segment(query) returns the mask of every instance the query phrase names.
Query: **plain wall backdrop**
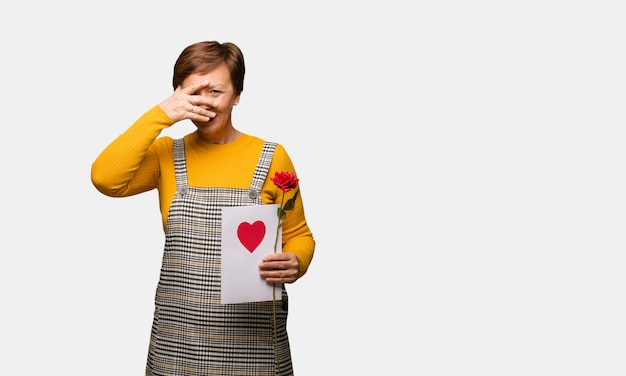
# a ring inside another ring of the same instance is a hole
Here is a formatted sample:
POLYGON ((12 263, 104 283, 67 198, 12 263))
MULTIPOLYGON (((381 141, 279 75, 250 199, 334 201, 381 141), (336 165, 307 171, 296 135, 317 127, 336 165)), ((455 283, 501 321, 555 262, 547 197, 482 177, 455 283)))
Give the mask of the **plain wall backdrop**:
MULTIPOLYGON (((234 125, 241 131, 283 144, 296 164, 307 216, 318 246, 307 276, 287 288, 290 295, 289 333, 296 376, 359 375, 487 376, 624 375, 626 371, 625 238, 624 138, 626 86, 625 17, 620 1, 406 1, 381 2, 196 1, 162 2, 25 2, 0 5, 3 140, 0 150, 2 213, 0 277, 1 375, 141 375, 144 371, 163 241, 156 191, 118 200, 101 195, 90 183, 90 167, 101 150, 146 111, 171 94, 172 65, 184 47, 200 40, 232 41, 243 49, 247 71, 240 105, 234 109, 234 125)), ((179 137, 193 130, 192 123, 179 123, 163 133, 179 137)))

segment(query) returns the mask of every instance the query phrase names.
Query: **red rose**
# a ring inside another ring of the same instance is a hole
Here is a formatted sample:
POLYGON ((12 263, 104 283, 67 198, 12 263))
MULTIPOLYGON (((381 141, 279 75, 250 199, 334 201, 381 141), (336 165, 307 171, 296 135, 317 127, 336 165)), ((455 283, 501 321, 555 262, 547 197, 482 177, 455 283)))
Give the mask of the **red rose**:
MULTIPOLYGON (((275 185, 283 191, 281 200, 281 204, 277 210, 278 222, 277 221, 276 236, 274 246, 274 254, 276 251, 279 231, 288 211, 294 208, 296 199, 299 193, 299 187, 295 192, 291 198, 284 203, 286 193, 297 187, 299 179, 296 177, 295 173, 283 172, 275 172, 274 177, 270 179, 275 185)), ((276 286, 274 283, 273 290, 273 310, 274 332, 274 344, 276 353, 276 357, 278 360, 278 348, 276 322, 276 286)), ((278 364, 278 372, 280 375, 280 361, 278 364)))
POLYGON ((285 193, 297 187, 299 179, 297 179, 295 173, 283 172, 276 172, 274 177, 269 179, 285 193))

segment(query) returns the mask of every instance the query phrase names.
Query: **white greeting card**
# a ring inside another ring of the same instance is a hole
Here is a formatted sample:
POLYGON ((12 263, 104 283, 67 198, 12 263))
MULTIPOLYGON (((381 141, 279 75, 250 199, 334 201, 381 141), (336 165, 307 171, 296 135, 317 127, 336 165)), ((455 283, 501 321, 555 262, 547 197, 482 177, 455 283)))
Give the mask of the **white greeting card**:
MULTIPOLYGON (((281 300, 282 290, 281 285, 277 285, 274 293, 272 285, 260 277, 259 264, 263 256, 274 252, 274 246, 277 233, 276 229, 278 222, 277 212, 279 204, 266 205, 229 207, 222 208, 221 271, 221 303, 224 304, 263 301, 272 301, 275 294, 276 300, 281 300)), ((279 230, 276 245, 276 252, 282 252, 282 231, 279 230)))

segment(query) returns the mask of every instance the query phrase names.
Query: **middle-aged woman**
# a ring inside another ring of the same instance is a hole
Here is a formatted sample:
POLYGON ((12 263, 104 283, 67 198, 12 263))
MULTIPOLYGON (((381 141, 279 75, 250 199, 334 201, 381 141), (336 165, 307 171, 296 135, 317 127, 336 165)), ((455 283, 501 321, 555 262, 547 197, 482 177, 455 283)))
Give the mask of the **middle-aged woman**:
MULTIPOLYGON (((225 207, 281 203, 284 192, 269 179, 279 172, 297 173, 284 146, 241 132, 232 125, 232 109, 239 103, 243 88, 245 69, 243 54, 235 44, 209 41, 192 44, 183 50, 174 65, 173 94, 146 112, 102 151, 92 165, 91 179, 95 187, 106 196, 125 197, 157 189, 165 236, 163 262, 155 299, 155 309, 145 375, 293 375, 293 369, 287 332, 288 295, 284 287, 278 307, 275 339, 272 301, 230 304, 220 304, 220 259, 221 209, 225 207), (183 120, 191 120, 197 129, 181 138, 159 137, 163 130, 183 120)), ((305 218, 302 197, 300 193, 282 225, 282 253, 267 254, 259 265, 259 275, 269 283, 288 284, 295 282, 306 273, 314 253, 315 241, 305 218)))

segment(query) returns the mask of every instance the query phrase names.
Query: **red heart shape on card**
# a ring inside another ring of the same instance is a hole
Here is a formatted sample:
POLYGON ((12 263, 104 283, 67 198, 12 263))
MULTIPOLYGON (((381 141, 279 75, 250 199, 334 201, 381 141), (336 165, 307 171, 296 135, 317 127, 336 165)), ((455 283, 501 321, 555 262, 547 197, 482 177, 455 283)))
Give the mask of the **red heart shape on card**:
POLYGON ((265 235, 266 229, 264 222, 260 221, 257 221, 252 224, 245 222, 240 223, 237 230, 237 234, 240 241, 244 246, 251 253, 256 249, 263 239, 265 235))

